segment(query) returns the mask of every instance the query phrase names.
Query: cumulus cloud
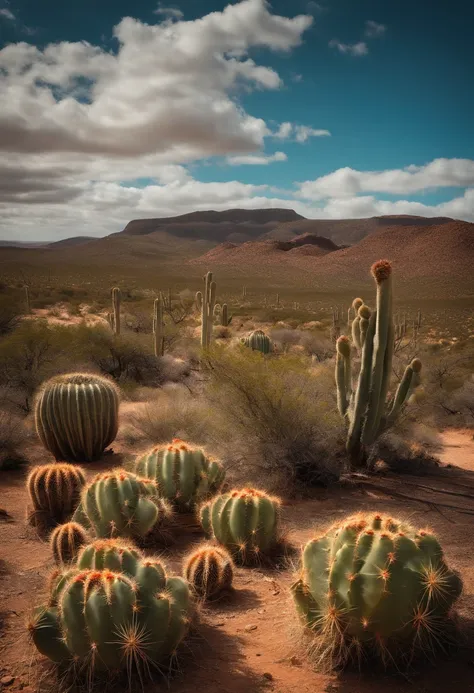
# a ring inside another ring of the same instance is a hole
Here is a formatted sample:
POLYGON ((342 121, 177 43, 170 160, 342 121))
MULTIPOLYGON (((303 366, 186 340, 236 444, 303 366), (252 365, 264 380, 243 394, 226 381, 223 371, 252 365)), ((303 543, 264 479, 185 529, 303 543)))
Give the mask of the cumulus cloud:
POLYGON ((385 34, 386 30, 386 26, 382 24, 376 22, 372 20, 367 20, 365 23, 365 36, 369 38, 379 37, 385 34))
POLYGON ((331 136, 331 134, 328 130, 322 129, 315 129, 309 126, 294 124, 290 122, 282 122, 280 125, 278 130, 272 135, 277 139, 286 140, 291 139, 293 136, 295 141, 299 143, 304 143, 311 137, 331 136))
POLYGON ((261 155, 242 155, 227 157, 226 161, 231 165, 267 165, 274 162, 287 161, 287 156, 284 152, 278 151, 271 155, 266 155, 262 153, 261 155))
POLYGON ((329 46, 337 49, 340 53, 344 54, 348 54, 354 56, 362 56, 368 54, 368 47, 366 42, 358 42, 353 44, 349 44, 343 43, 336 39, 332 39, 329 43, 329 46))
POLYGON ((358 171, 347 167, 339 169, 329 174, 310 181, 301 182, 298 186, 299 193, 303 198, 317 200, 330 197, 338 198, 351 197, 359 193, 374 192, 397 194, 410 194, 424 190, 443 187, 467 187, 474 186, 474 160, 466 159, 453 159, 439 158, 421 166, 410 165, 403 169, 398 169, 379 171, 358 171))
POLYGON ((178 20, 183 18, 184 14, 179 8, 169 7, 164 7, 160 2, 157 7, 154 11, 154 14, 163 15, 169 18, 178 20))

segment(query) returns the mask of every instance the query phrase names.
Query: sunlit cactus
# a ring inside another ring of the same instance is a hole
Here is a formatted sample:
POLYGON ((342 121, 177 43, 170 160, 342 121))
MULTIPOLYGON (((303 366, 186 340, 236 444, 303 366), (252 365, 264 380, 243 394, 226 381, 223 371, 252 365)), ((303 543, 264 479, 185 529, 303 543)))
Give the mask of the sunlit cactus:
POLYGON ((320 663, 327 658, 330 665, 343 665, 375 655, 385 664, 398 666, 409 663, 416 654, 431 656, 448 641, 453 607, 462 590, 462 580, 448 566, 437 538, 430 531, 416 530, 408 523, 386 515, 373 514, 350 517, 332 527, 327 533, 309 541, 303 549, 300 576, 291 588, 296 607, 313 641, 311 647, 320 663))
POLYGON ((118 434, 118 421, 119 396, 117 387, 110 380, 95 374, 81 373, 72 373, 57 376, 45 382, 40 389, 36 399, 35 412, 36 430, 45 448, 51 452, 58 461, 63 460, 85 462, 99 459, 118 434))
POLYGON ((183 572, 184 576, 193 587, 196 592, 201 598, 206 599, 212 598, 231 588, 232 584, 234 571, 232 558, 228 551, 222 547, 210 545, 201 545, 185 557, 183 568, 183 572))
POLYGON ((28 476, 26 484, 29 498, 32 507, 28 518, 31 524, 42 530, 66 522, 75 510, 79 500, 81 492, 85 484, 85 475, 81 468, 70 464, 62 463, 54 463, 35 467, 28 476))
POLYGON ((109 570, 126 574, 130 577, 135 577, 140 561, 144 560, 144 554, 132 543, 121 538, 119 539, 99 539, 83 547, 77 556, 76 565, 78 569, 97 570, 109 570))
POLYGON ((52 533, 50 539, 50 544, 56 563, 61 566, 69 564, 76 559, 82 546, 88 542, 88 536, 86 531, 82 526, 75 522, 69 522, 64 524, 57 526, 52 533))
POLYGON ((264 354, 270 354, 273 350, 273 345, 269 337, 261 330, 256 330, 246 337, 242 338, 241 341, 244 345, 252 349, 260 352, 264 354))
POLYGON ((177 510, 186 511, 191 511, 196 504, 216 493, 221 487, 225 477, 225 471, 221 463, 209 457, 203 450, 198 447, 175 438, 171 444, 153 448, 148 452, 138 458, 135 464, 135 472, 145 478, 151 479, 156 483, 159 495, 172 503, 177 510))
POLYGON ((111 322, 114 332, 117 336, 120 335, 121 329, 121 315, 120 311, 121 305, 121 292, 120 288, 116 287, 112 289, 112 312, 113 318, 111 322))

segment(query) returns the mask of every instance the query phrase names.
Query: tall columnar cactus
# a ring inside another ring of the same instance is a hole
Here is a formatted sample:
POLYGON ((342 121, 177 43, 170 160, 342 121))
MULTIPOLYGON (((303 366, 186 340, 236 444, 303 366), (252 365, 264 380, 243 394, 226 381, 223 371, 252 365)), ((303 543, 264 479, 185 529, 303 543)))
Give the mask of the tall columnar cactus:
POLYGON ((144 558, 143 553, 135 546, 122 538, 118 539, 99 539, 83 547, 77 556, 76 567, 81 570, 109 570, 116 572, 123 573, 130 577, 135 577, 140 563, 144 558))
POLYGON ((242 344, 254 350, 259 351, 264 354, 272 353, 273 349, 273 345, 269 337, 261 330, 255 330, 249 335, 241 339, 242 344))
POLYGON ((154 344, 154 352, 156 357, 163 356, 164 352, 164 335, 163 304, 163 298, 160 292, 160 296, 154 300, 153 326, 154 344))
POLYGON ((120 288, 116 287, 112 289, 112 304, 113 324, 112 326, 115 334, 120 336, 121 328, 120 312, 121 304, 121 292, 120 288))
POLYGON ((185 558, 183 566, 183 574, 199 596, 205 599, 214 597, 231 588, 233 580, 233 563, 232 558, 228 551, 222 547, 210 545, 202 545, 193 551, 185 558))
POLYGON ((207 456, 203 450, 175 438, 172 443, 168 445, 155 447, 137 459, 135 466, 136 473, 143 477, 153 480, 157 486, 159 496, 173 503, 177 510, 186 511, 191 511, 196 504, 218 492, 225 478, 225 471, 221 463, 207 456))
POLYGON ((314 648, 321 658, 329 655, 331 664, 343 665, 353 659, 360 659, 369 653, 380 656, 384 664, 407 662, 418 652, 429 655, 448 638, 448 627, 453 607, 462 590, 462 580, 447 565, 441 546, 435 536, 427 531, 418 531, 405 522, 387 516, 375 515, 348 517, 342 524, 336 524, 325 534, 308 542, 302 551, 302 564, 299 578, 292 587, 292 593, 298 612, 314 638, 314 648))
POLYGON ((229 317, 228 312, 228 306, 225 302, 222 306, 220 314, 220 319, 221 325, 227 327, 231 324, 232 318, 232 316, 229 317))
POLYGON ((29 497, 33 509, 29 514, 29 520, 31 524, 41 529, 63 523, 69 519, 78 504, 81 492, 85 484, 85 475, 81 468, 66 463, 58 464, 54 463, 35 467, 29 475, 26 484, 29 497))
POLYGON ((174 656, 179 645, 187 633, 192 614, 192 603, 189 588, 185 580, 179 577, 169 577, 158 560, 145 560, 140 562, 133 579, 123 573, 106 570, 78 570, 69 575, 57 597, 57 606, 37 607, 30 621, 29 631, 33 641, 40 653, 59 664, 76 663, 92 677, 97 670, 124 670, 129 672, 138 667, 140 678, 169 657, 174 656))
POLYGON ((24 285, 25 292, 26 312, 27 316, 31 314, 31 306, 29 289, 28 285, 24 285))
POLYGON ((377 308, 372 314, 366 305, 359 306, 357 325, 353 332, 355 344, 361 349, 361 364, 356 389, 353 390, 350 374, 350 347, 345 336, 337 340, 336 375, 337 395, 339 410, 348 423, 348 430, 346 448, 352 460, 356 465, 365 460, 367 448, 371 446, 377 438, 394 420, 409 396, 411 388, 417 383, 411 374, 421 372, 421 362, 417 359, 411 363, 395 394, 387 401, 387 396, 390 384, 391 368, 394 346, 394 333, 392 299, 392 265, 384 259, 372 265, 372 271, 377 287, 377 308))
POLYGON ((88 540, 87 532, 82 526, 75 522, 70 522, 57 526, 50 536, 50 544, 56 563, 61 566, 64 566, 76 559, 82 546, 86 544, 88 540))
POLYGON ((280 499, 269 496, 264 492, 251 488, 239 489, 220 495, 200 507, 200 518, 204 531, 230 550, 240 562, 247 563, 257 560, 274 549, 280 539, 278 532, 279 528, 279 515, 280 499))
POLYGON ((155 483, 148 479, 141 478, 136 475, 121 469, 116 469, 98 475, 84 488, 80 503, 72 519, 85 526, 90 527, 98 538, 130 537, 143 539, 152 529, 157 529, 170 516, 170 508, 165 501, 157 497, 157 488, 155 483))
POLYGON ((64 460, 84 462, 99 459, 118 434, 118 421, 119 396, 117 387, 109 380, 98 375, 85 373, 72 373, 57 376, 45 382, 40 389, 36 398, 35 411, 36 430, 43 444, 54 456, 58 460, 64 460))
POLYGON ((214 311, 216 300, 216 282, 212 280, 212 273, 208 272, 204 278, 205 282, 204 293, 199 291, 196 295, 196 303, 198 308, 201 312, 201 346, 205 348, 209 347, 211 339, 213 322, 214 311))

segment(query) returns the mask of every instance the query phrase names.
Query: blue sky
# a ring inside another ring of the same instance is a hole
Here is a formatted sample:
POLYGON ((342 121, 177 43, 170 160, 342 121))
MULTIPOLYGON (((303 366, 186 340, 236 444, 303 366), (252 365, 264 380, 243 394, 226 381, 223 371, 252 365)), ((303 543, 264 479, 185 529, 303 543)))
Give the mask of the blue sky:
POLYGON ((118 0, 73 0, 68 4, 54 0, 0 0, 0 79, 8 97, 8 112, 0 114, 0 237, 55 238, 76 234, 99 235, 119 230, 132 218, 162 216, 209 208, 287 206, 313 218, 344 218, 396 213, 452 216, 474 222, 474 93, 470 86, 474 69, 472 42, 474 5, 456 0, 451 3, 405 0, 390 4, 374 0, 292 0, 246 0, 234 3, 186 0, 174 3, 118 0))

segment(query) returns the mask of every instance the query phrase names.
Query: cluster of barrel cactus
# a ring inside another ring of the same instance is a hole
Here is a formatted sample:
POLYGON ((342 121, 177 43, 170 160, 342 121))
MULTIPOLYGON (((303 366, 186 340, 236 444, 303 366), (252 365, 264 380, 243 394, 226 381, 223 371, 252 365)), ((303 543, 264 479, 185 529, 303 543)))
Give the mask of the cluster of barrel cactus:
POLYGON ((233 554, 238 561, 245 564, 261 560, 277 546, 280 540, 279 529, 279 514, 280 500, 254 488, 246 488, 239 490, 234 490, 216 497, 201 506, 199 513, 201 523, 205 532, 224 546, 233 554))
POLYGON ((45 382, 37 395, 35 407, 35 420, 37 433, 45 448, 51 452, 58 461, 77 461, 81 463, 98 459, 117 436, 118 424, 119 394, 116 387, 110 380, 94 374, 82 373, 73 373, 55 377, 45 382))
POLYGON ((136 460, 135 467, 136 473, 145 478, 151 479, 156 485, 159 496, 171 502, 176 509, 182 511, 191 511, 197 503, 216 493, 222 485, 225 475, 225 471, 222 465, 216 460, 209 458, 203 450, 178 439, 174 439, 171 444, 155 447, 136 460))
POLYGON ((336 370, 336 378, 338 410, 348 424, 346 447, 353 462, 357 464, 365 458, 366 451, 383 431, 393 423, 417 382, 421 367, 420 359, 414 359, 407 367, 403 377, 394 395, 387 401, 391 378, 394 343, 393 307, 392 290, 392 266, 387 260, 381 260, 372 265, 372 272, 377 288, 377 297, 376 310, 372 312, 359 298, 354 301, 353 308, 357 313, 352 325, 352 333, 354 344, 361 353, 361 363, 356 388, 352 386, 351 355, 351 343, 345 335, 337 339, 336 370))
POLYGON ((241 339, 241 343, 253 350, 261 352, 263 354, 270 354, 273 350, 273 345, 271 339, 261 330, 255 330, 246 337, 241 339))
POLYGON ((392 517, 376 514, 349 517, 341 524, 336 524, 325 534, 308 542, 302 552, 302 563, 300 577, 291 588, 296 608, 314 640, 313 648, 322 659, 329 657, 330 665, 342 665, 370 654, 376 654, 384 664, 403 664, 419 653, 431 655, 448 637, 452 608, 462 591, 462 580, 446 563, 442 549, 436 537, 428 531, 416 530, 408 524, 392 517))
POLYGON ((85 476, 82 468, 66 463, 57 464, 53 463, 35 467, 28 476, 26 484, 31 507, 28 512, 29 523, 41 530, 60 524, 68 520, 76 508, 80 495, 85 484, 85 476))

